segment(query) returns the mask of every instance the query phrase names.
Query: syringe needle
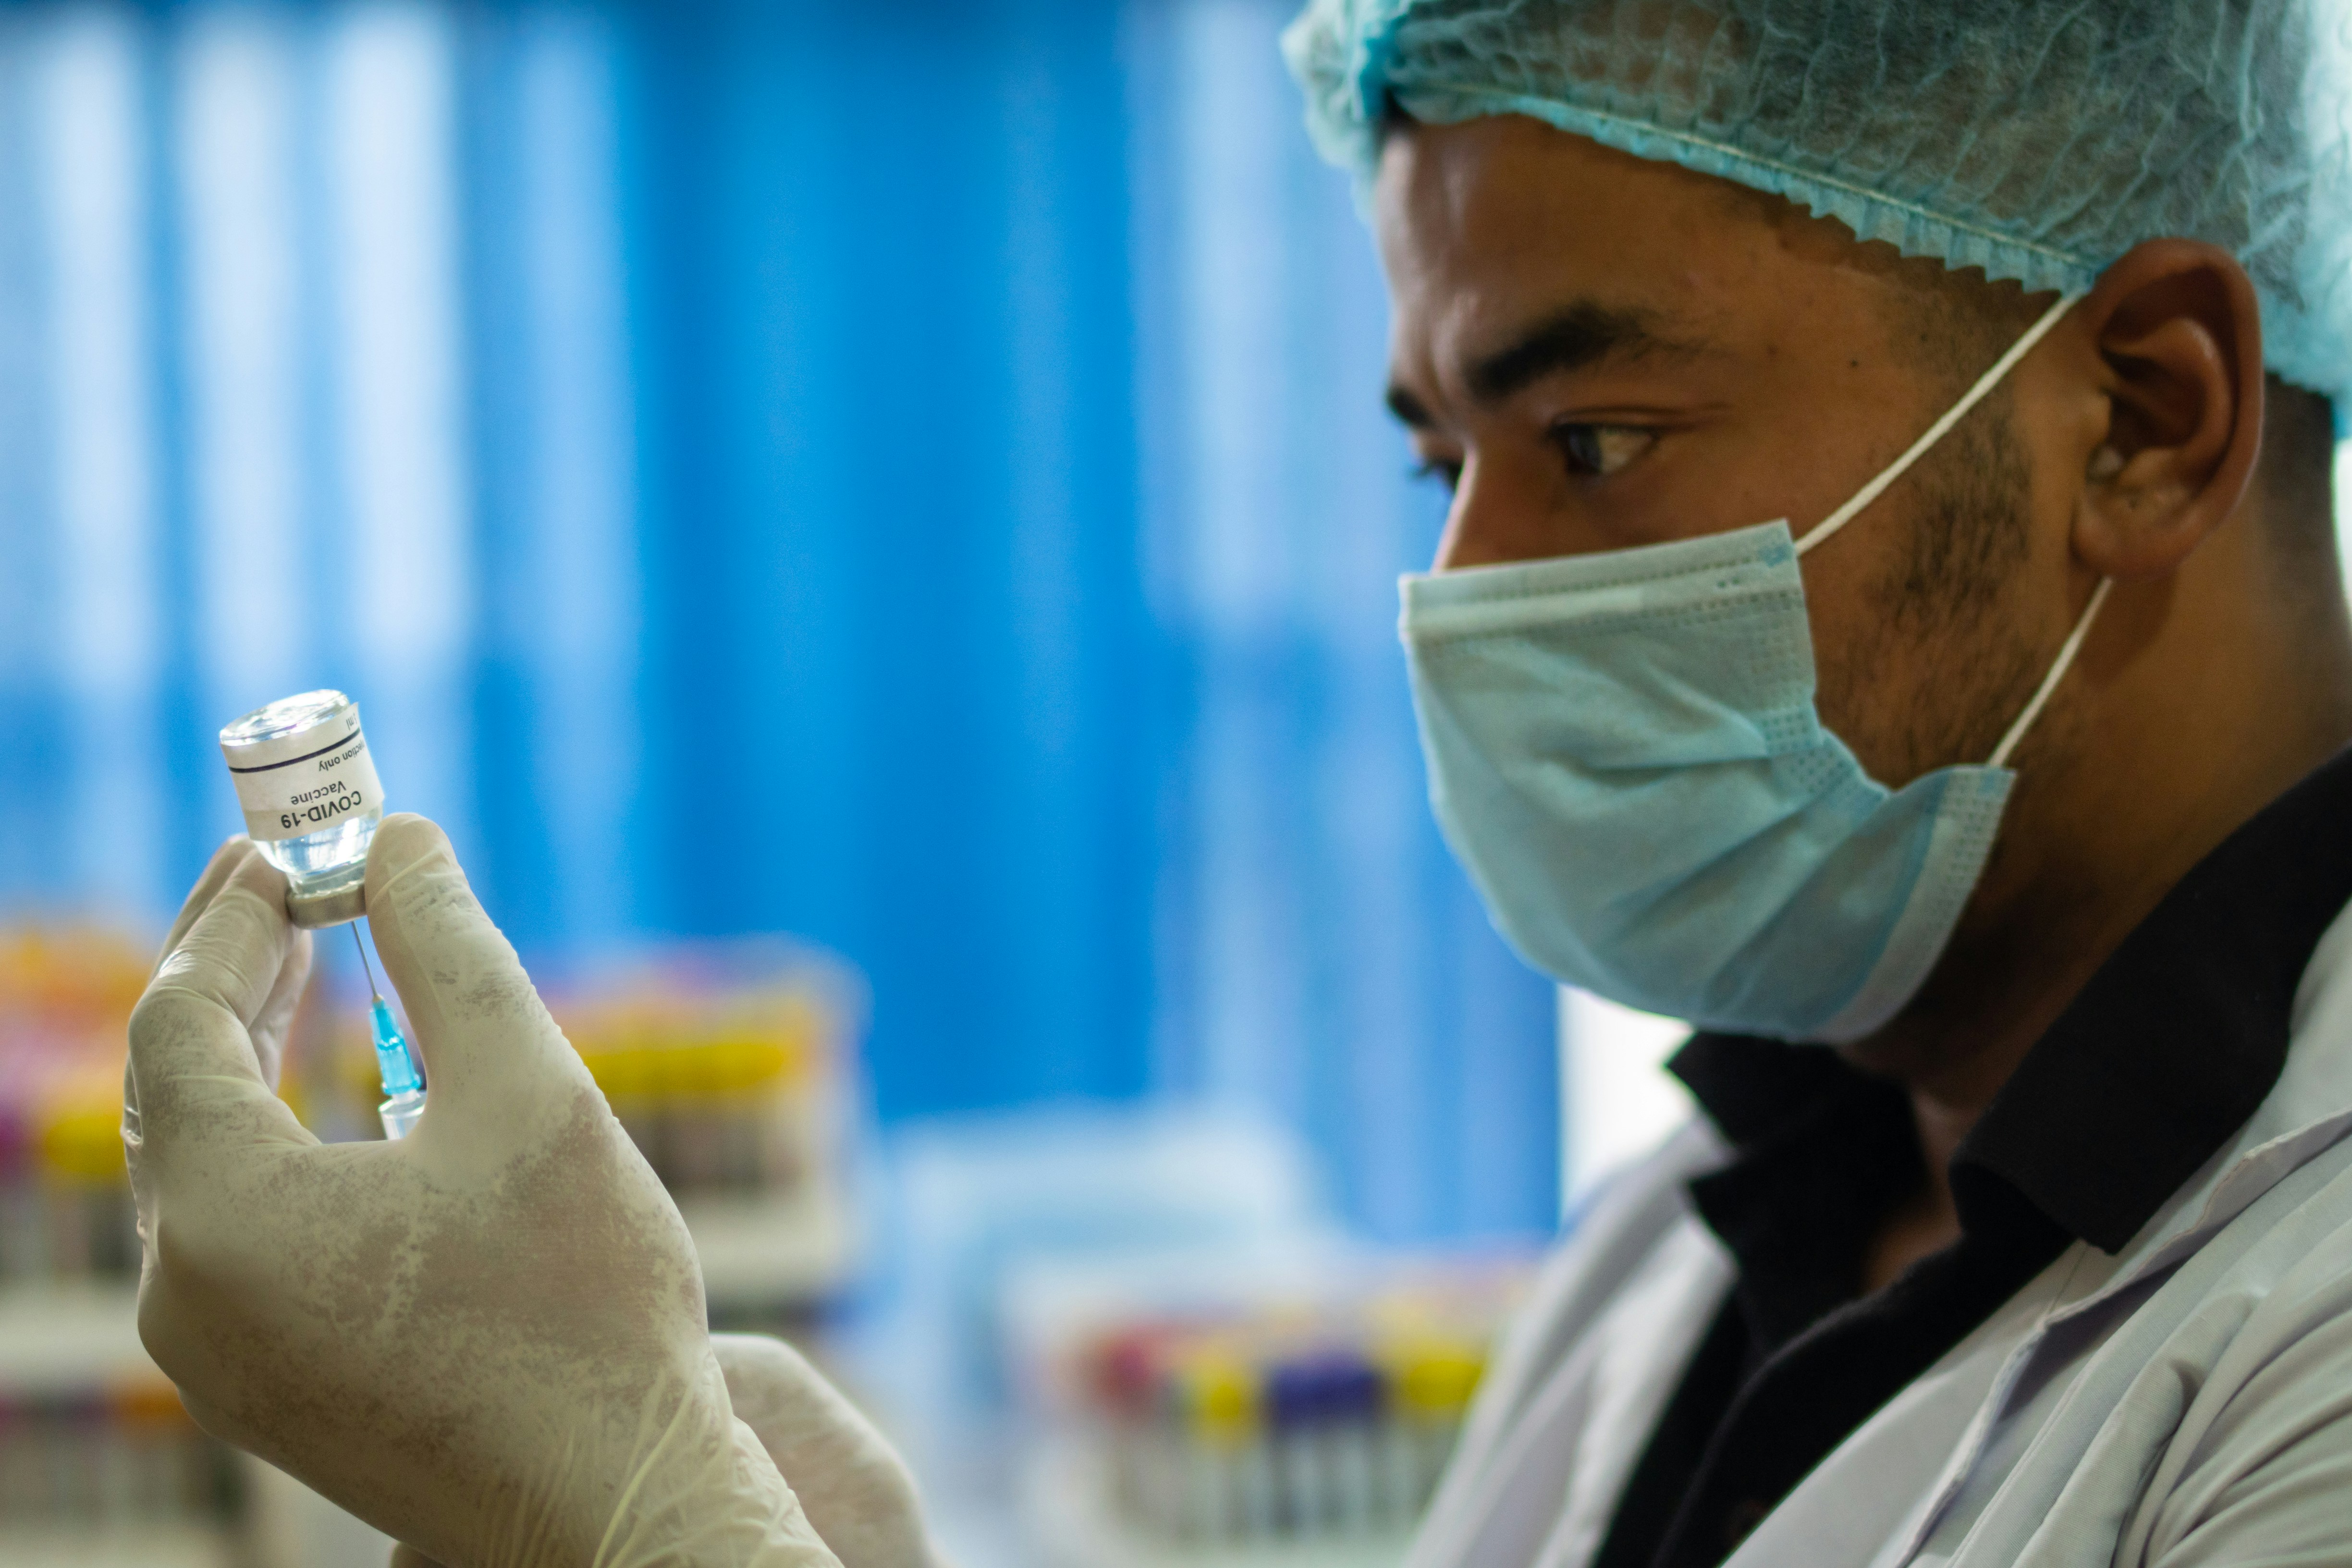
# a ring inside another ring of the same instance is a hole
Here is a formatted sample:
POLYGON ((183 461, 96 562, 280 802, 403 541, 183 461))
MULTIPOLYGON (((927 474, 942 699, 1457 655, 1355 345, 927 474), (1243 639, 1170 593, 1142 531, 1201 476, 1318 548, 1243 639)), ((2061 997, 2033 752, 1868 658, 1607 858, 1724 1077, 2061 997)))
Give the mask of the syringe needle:
POLYGON ((358 930, 358 922, 354 921, 349 926, 362 963, 363 971, 367 978, 373 1001, 382 1003, 382 996, 373 976, 372 967, 369 963, 364 943, 361 940, 358 930))

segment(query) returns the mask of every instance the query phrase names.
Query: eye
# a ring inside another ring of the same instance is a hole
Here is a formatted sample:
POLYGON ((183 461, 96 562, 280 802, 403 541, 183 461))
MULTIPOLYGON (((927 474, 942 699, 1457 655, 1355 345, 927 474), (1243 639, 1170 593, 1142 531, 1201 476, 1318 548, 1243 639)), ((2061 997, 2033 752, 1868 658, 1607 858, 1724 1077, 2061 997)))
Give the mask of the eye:
POLYGON ((1571 422, 1564 422, 1551 426, 1548 437, 1560 453, 1572 477, 1604 477, 1615 473, 1644 453, 1655 441, 1654 432, 1639 427, 1571 422))

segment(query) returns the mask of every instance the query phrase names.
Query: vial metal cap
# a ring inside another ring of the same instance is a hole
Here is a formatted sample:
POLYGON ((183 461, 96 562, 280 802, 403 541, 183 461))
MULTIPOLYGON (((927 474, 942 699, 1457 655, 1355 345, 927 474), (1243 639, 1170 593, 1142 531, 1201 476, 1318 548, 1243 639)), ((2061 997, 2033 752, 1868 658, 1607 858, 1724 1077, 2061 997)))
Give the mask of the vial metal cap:
POLYGON ((298 892, 290 887, 286 899, 286 909, 290 923, 299 928, 317 930, 345 924, 361 918, 365 912, 363 881, 354 880, 347 885, 328 890, 298 892))

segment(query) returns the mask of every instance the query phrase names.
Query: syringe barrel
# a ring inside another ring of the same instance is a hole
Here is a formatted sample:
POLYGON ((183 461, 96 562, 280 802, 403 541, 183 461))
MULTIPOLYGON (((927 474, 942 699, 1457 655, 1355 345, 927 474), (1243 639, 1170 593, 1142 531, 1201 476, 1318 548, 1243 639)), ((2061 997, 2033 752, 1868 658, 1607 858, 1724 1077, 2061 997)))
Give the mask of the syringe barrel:
POLYGON ((387 1095, 396 1097, 420 1089, 422 1083, 413 1056, 393 1019, 387 1003, 379 998, 373 1002, 371 1009, 374 1044, 383 1087, 387 1095))
POLYGON ((398 1141, 405 1137, 414 1128, 425 1110, 425 1098, 420 1089, 387 1099, 380 1107, 379 1112, 387 1141, 398 1141))

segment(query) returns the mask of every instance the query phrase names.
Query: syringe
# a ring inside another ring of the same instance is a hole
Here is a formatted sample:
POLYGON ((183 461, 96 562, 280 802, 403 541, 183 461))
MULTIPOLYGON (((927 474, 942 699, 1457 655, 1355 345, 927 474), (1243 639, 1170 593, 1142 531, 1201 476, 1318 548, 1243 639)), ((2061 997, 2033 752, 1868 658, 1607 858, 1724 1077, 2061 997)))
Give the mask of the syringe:
POLYGON ((370 986, 373 1037, 383 1089, 388 1096, 379 1110, 387 1140, 399 1141, 412 1130, 425 1109, 424 1086, 410 1048, 398 1029, 387 1004, 378 989, 354 921, 351 927, 370 986))

